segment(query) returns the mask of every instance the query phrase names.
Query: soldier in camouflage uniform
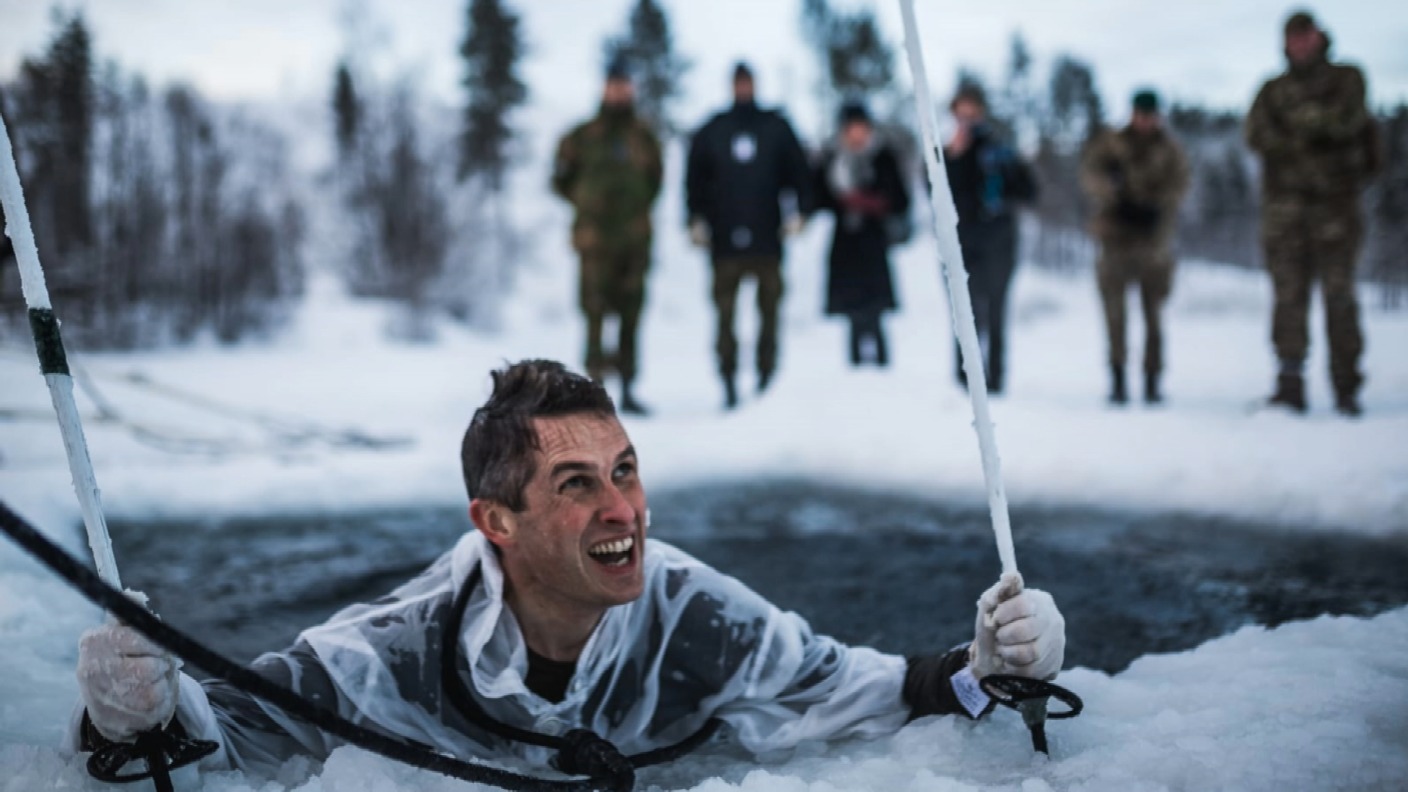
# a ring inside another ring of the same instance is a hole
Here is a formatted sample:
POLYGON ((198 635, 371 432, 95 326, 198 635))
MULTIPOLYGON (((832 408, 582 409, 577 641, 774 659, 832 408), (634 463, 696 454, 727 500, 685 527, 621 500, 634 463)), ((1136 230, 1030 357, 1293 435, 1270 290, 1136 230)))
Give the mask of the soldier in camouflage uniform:
POLYGON ((558 146, 552 182, 554 191, 572 204, 576 212, 571 240, 580 257, 580 305, 586 319, 586 372, 600 382, 611 367, 621 376, 622 394, 618 407, 624 413, 645 414, 645 407, 635 398, 631 387, 637 371, 637 335, 651 253, 652 231, 651 208, 662 183, 661 145, 649 127, 633 113, 634 89, 623 65, 617 62, 609 70, 599 114, 567 133, 558 146), (603 322, 610 313, 619 318, 619 333, 615 354, 608 357, 602 346, 603 322))
POLYGON ((1146 90, 1134 94, 1132 119, 1124 129, 1103 131, 1089 144, 1082 161, 1082 184, 1096 205, 1093 230, 1102 247, 1097 267, 1098 281, 1106 318, 1112 383, 1110 402, 1123 405, 1128 399, 1125 371, 1126 355, 1126 304, 1129 285, 1139 285, 1146 330, 1144 353, 1145 402, 1161 402, 1160 379, 1163 367, 1161 309, 1171 290, 1174 261, 1170 243, 1176 229, 1178 208, 1188 186, 1188 167, 1179 145, 1164 131, 1156 93, 1146 90))
POLYGON ((1361 413, 1357 394, 1363 380, 1357 364, 1364 346, 1354 285, 1354 269, 1363 231, 1359 194, 1378 165, 1377 129, 1366 105, 1365 79, 1357 68, 1328 61, 1329 40, 1309 14, 1300 11, 1286 20, 1285 41, 1289 70, 1263 85, 1247 118, 1246 140, 1263 158, 1262 234, 1265 257, 1275 290, 1272 338, 1281 363, 1275 392, 1269 402, 1303 413, 1307 408, 1302 369, 1308 345, 1307 315, 1312 282, 1319 278, 1324 295, 1331 373, 1339 412, 1351 417, 1361 413))

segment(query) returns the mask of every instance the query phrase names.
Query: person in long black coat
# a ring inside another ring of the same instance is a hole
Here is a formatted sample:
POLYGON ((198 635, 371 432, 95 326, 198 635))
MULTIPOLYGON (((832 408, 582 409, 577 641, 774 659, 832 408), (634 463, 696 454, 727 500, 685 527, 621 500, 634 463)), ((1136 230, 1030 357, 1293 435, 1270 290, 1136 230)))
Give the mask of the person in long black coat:
POLYGON ((895 152, 878 138, 871 118, 863 105, 850 102, 841 109, 838 143, 822 157, 813 175, 818 209, 832 211, 836 217, 828 265, 826 315, 844 315, 851 321, 850 356, 852 365, 860 365, 868 358, 881 367, 889 364, 889 352, 881 321, 882 314, 897 307, 888 253, 892 241, 888 225, 907 216, 910 199, 895 152))

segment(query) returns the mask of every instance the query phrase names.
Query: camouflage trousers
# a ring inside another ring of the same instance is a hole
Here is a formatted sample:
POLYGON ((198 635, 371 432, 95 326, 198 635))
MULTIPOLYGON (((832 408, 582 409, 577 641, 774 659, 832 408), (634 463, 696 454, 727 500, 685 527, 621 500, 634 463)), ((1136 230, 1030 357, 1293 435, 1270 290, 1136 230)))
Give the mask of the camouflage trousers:
POLYGON ((784 291, 780 256, 743 256, 730 258, 718 258, 713 261, 713 297, 717 312, 716 349, 720 374, 730 378, 736 373, 738 344, 734 329, 735 309, 738 291, 744 278, 751 276, 757 280, 757 305, 760 317, 760 328, 757 342, 756 365, 759 376, 768 377, 775 371, 777 356, 778 314, 780 301, 784 291))
POLYGON ((1146 239, 1113 238, 1104 240, 1097 266, 1097 279, 1105 314, 1110 365, 1123 369, 1127 361, 1126 320, 1129 287, 1138 284, 1145 327, 1145 338, 1143 368, 1147 374, 1157 375, 1162 372, 1164 364, 1161 312, 1171 290, 1174 267, 1174 259, 1166 243, 1153 237, 1146 239))
POLYGON ((637 370, 637 337, 640 317, 645 297, 645 284, 650 258, 649 246, 611 251, 597 250, 581 253, 580 280, 580 306, 586 319, 586 341, 585 366, 588 376, 600 381, 609 370, 616 370, 625 381, 633 380, 637 370), (618 316, 618 336, 615 352, 609 355, 604 349, 602 340, 605 318, 610 315, 618 316))
POLYGON ((1357 366, 1364 346, 1354 285, 1354 270, 1363 235, 1363 225, 1357 198, 1334 201, 1270 200, 1263 206, 1262 235, 1266 264, 1274 285, 1275 299, 1272 323, 1272 342, 1281 361, 1304 361, 1309 345, 1308 313, 1313 282, 1319 280, 1324 300, 1332 381, 1338 394, 1355 394, 1363 380, 1357 366))

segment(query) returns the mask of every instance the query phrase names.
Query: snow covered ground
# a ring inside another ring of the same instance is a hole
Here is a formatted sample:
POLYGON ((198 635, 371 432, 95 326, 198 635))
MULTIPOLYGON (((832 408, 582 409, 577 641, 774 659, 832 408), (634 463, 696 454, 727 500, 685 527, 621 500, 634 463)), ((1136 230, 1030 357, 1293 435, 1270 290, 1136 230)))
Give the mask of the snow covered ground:
MULTIPOLYGON (((564 210, 538 200, 520 212, 536 242, 496 333, 442 325, 433 344, 405 345, 382 340, 391 313, 383 305, 348 300, 329 279, 318 277, 293 329, 272 343, 127 354, 72 354, 72 361, 123 422, 90 420, 87 429, 108 513, 130 518, 343 511, 389 506, 464 503, 456 453, 465 422, 486 393, 490 367, 537 355, 577 363, 582 345, 564 210), (389 441, 375 451, 351 441, 359 437, 389 441)), ((1408 314, 1381 312, 1366 292, 1366 417, 1350 422, 1332 413, 1322 335, 1310 361, 1312 413, 1304 418, 1250 409, 1273 381, 1267 334, 1270 290, 1263 274, 1184 263, 1169 310, 1167 406, 1107 408, 1101 323, 1092 277, 1021 269, 1013 297, 1009 390, 993 407, 1009 495, 1014 502, 1094 505, 1230 515, 1268 524, 1268 531, 1313 527, 1408 537, 1408 314)), ((1087 715, 1051 726, 1056 758, 1033 760, 1017 717, 1005 712, 976 726, 949 720, 914 724, 891 739, 819 750, 763 767, 722 758, 694 759, 648 782, 700 790, 971 789, 1391 788, 1408 774, 1408 609, 1370 619, 1326 618, 1270 631, 1249 628, 1185 654, 1146 658, 1114 678, 1078 668, 1063 678, 1087 698, 1087 715)), ((845 363, 845 327, 819 316, 827 222, 816 222, 791 250, 781 373, 772 391, 755 400, 745 355, 743 408, 725 415, 713 366, 707 264, 679 235, 678 199, 662 201, 638 392, 656 414, 627 422, 650 487, 777 476, 813 478, 980 503, 984 491, 965 393, 955 388, 949 322, 931 239, 919 238, 894 263, 904 309, 888 320, 894 368, 853 370, 845 363)), ((0 545, 0 791, 83 786, 82 765, 62 759, 53 748, 73 700, 76 636, 98 616, 5 542, 0 545)), ((0 497, 76 551, 84 549, 62 450, 33 353, 21 344, 0 350, 0 408, 22 417, 0 422, 0 497)), ((345 750, 300 789, 459 789, 463 786, 345 750)), ((234 773, 205 779, 207 790, 270 789, 234 773)), ((756 318, 742 310, 742 338, 753 338, 756 318)), ((1026 534, 1041 525, 1016 525, 1018 561, 1026 534)), ((98 402, 81 394, 79 407, 96 418, 98 402)))

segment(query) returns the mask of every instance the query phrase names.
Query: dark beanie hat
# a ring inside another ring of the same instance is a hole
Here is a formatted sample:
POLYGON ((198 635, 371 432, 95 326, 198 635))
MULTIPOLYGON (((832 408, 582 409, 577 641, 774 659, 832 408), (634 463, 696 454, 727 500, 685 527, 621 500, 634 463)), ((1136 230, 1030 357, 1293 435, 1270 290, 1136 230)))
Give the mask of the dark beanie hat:
POLYGON ((1287 18, 1284 28, 1285 33, 1301 33, 1318 28, 1318 24, 1312 15, 1308 11, 1301 10, 1292 14, 1287 18))
POLYGON ((620 54, 610 59, 608 64, 605 77, 609 81, 626 81, 631 79, 630 69, 626 58, 620 54))
POLYGON ((733 81, 745 80, 752 80, 754 76, 752 71, 748 64, 743 61, 739 61, 735 66, 733 76, 733 81))
POLYGON ((1160 101, 1158 94, 1154 91, 1149 89, 1143 89, 1136 92, 1133 97, 1132 104, 1134 110, 1138 112, 1149 113, 1159 113, 1160 101))
POLYGON ((853 122, 858 122, 871 123, 872 119, 864 103, 857 100, 851 100, 844 103, 841 107, 838 116, 839 123, 843 126, 853 122))

